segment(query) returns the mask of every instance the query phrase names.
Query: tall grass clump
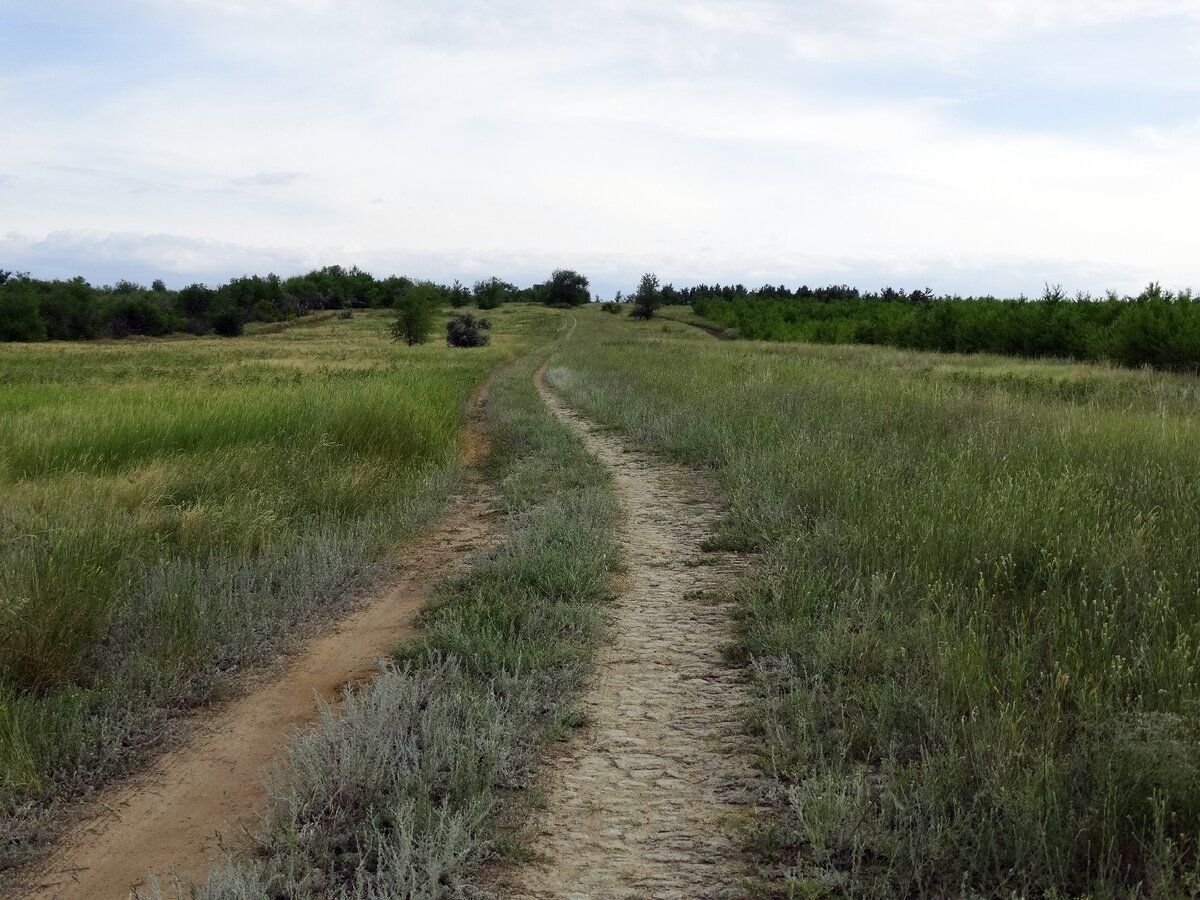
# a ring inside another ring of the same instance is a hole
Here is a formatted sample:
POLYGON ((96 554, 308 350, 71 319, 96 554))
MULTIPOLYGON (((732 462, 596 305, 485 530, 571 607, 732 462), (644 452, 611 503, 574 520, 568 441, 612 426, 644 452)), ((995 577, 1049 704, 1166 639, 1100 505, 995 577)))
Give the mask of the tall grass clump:
POLYGON ((132 344, 6 346, 0 350, 0 740, 0 875, 35 850, 62 803, 130 769, 152 747, 161 745, 173 717, 229 690, 245 666, 268 660, 296 636, 332 615, 378 575, 388 551, 432 519, 459 478, 460 429, 470 395, 497 365, 548 334, 553 314, 513 307, 497 311, 497 342, 475 354, 456 354, 443 347, 398 347, 388 342, 380 313, 230 341, 211 338, 132 344))
POLYGON ((530 381, 535 361, 528 361, 495 380, 488 406, 494 446, 488 466, 506 517, 506 532, 498 547, 478 560, 467 574, 447 583, 423 614, 423 634, 396 654, 369 686, 348 695, 340 715, 325 709, 318 728, 297 738, 270 783, 271 801, 255 856, 218 870, 197 893, 206 900, 239 900, 273 895, 297 898, 436 898, 460 895, 476 863, 511 840, 500 814, 528 783, 539 745, 579 721, 574 700, 601 634, 600 603, 607 598, 616 552, 612 531, 617 509, 606 472, 544 408, 530 381))
POLYGON ((795 896, 1182 897, 1200 892, 1200 558, 1194 553, 1200 492, 1200 404, 1192 377, 974 357, 935 357, 893 350, 718 343, 680 325, 647 334, 613 317, 588 314, 555 380, 568 397, 596 419, 720 475, 732 508, 721 541, 764 551, 763 565, 738 588, 738 653, 752 669, 760 695, 752 726, 762 738, 761 763, 776 784, 777 823, 755 841, 795 896))

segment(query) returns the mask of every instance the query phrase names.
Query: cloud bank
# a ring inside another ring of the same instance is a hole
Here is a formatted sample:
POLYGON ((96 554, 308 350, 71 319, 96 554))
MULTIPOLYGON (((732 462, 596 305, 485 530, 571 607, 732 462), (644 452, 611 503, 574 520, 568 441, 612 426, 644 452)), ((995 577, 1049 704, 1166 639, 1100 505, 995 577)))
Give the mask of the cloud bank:
POLYGON ((294 271, 329 261, 444 278, 492 274, 525 281, 561 264, 590 271, 602 291, 628 287, 647 269, 677 281, 900 283, 951 291, 1034 293, 1047 280, 1075 289, 1135 289, 1152 277, 1174 286, 1200 283, 1191 235, 1200 188, 1200 84, 1184 64, 1200 44, 1200 4, 1193 2, 1030 2, 690 0, 666 5, 600 0, 563 4, 534 0, 415 2, 293 0, 0 4, 0 97, 7 127, 0 162, 0 266, 49 275, 216 280, 246 271, 294 271))

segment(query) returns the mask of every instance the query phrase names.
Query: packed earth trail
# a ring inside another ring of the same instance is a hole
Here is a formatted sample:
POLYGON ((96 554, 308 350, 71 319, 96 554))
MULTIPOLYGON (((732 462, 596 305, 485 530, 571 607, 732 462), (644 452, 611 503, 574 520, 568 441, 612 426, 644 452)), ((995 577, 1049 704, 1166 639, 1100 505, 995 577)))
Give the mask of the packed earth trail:
POLYGON ((548 386, 544 371, 537 384, 547 405, 612 472, 624 515, 618 539, 628 568, 610 612, 612 641, 600 654, 585 695, 588 724, 549 766, 547 812, 533 845, 536 862, 510 875, 503 896, 529 898, 718 898, 738 895, 743 872, 732 824, 749 811, 755 778, 741 728, 749 693, 742 674, 724 662, 721 647, 732 638, 728 607, 720 596, 746 561, 734 555, 702 550, 720 511, 702 475, 635 449, 569 410, 548 386))
POLYGON ((398 551, 399 561, 385 584, 365 602, 294 656, 278 675, 223 708, 200 715, 193 736, 183 747, 168 753, 138 777, 105 793, 95 807, 99 813, 68 831, 54 852, 15 887, 14 900, 127 900, 136 888, 148 887, 148 872, 154 872, 166 886, 174 873, 184 884, 201 881, 227 854, 249 844, 248 835, 257 826, 266 803, 264 780, 274 760, 298 730, 316 721, 315 696, 336 702, 344 685, 371 678, 377 660, 414 631, 415 617, 443 578, 461 570, 473 554, 487 547, 493 538, 496 511, 491 490, 477 474, 478 463, 486 455, 487 439, 477 424, 484 391, 476 396, 464 453, 471 474, 467 485, 432 528, 398 551))

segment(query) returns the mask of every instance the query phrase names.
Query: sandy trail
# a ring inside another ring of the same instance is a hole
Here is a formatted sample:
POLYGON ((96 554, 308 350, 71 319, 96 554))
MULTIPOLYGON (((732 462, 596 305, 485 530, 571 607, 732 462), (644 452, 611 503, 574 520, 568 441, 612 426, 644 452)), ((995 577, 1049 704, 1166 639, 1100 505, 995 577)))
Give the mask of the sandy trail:
POLYGON ((600 653, 596 672, 584 694, 590 723, 549 768, 548 812, 532 848, 540 861, 507 877, 514 883, 500 889, 504 896, 538 898, 716 898, 738 895, 737 883, 744 870, 728 827, 730 817, 746 810, 754 775, 741 733, 741 717, 749 692, 740 674, 723 663, 720 646, 731 637, 728 607, 697 595, 725 586, 745 563, 735 556, 701 551, 719 511, 702 476, 633 449, 615 435, 599 430, 567 408, 539 377, 539 389, 552 412, 581 435, 589 448, 612 472, 624 515, 619 538, 629 570, 611 612, 614 641, 600 653))
MULTIPOLYGON (((296 730, 316 720, 314 694, 332 701, 347 682, 365 679, 374 673, 374 661, 413 631, 414 618, 442 577, 453 573, 491 540, 495 508, 486 485, 475 475, 433 529, 400 550, 402 561, 384 588, 294 656, 278 676, 222 708, 199 714, 194 734, 185 746, 166 754, 137 778, 104 794, 96 807, 101 814, 71 829, 48 859, 29 873, 29 883, 12 896, 26 900, 127 900, 135 886, 145 886, 148 870, 167 876, 174 871, 186 881, 202 880, 227 851, 247 845, 246 833, 257 826, 266 801, 263 779, 276 755, 286 746, 296 730)), ((478 424, 482 393, 477 396, 464 454, 473 467, 486 453, 486 437, 478 424)))

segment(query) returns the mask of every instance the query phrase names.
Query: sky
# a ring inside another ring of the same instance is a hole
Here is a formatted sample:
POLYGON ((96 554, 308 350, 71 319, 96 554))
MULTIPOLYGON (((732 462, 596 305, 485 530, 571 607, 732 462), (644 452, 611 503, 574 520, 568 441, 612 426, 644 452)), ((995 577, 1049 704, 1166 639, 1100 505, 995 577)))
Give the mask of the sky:
POLYGON ((679 285, 703 282, 884 285, 968 294, 1037 295, 1048 282, 1069 290, 1135 292, 1152 279, 1172 288, 1200 285, 1200 0, 573 0, 441 0, 437 3, 375 0, 0 0, 0 267, 50 277, 218 282, 242 273, 293 273, 332 263, 442 280, 498 276, 526 285, 563 266, 585 272, 601 295, 632 289, 643 271, 679 285))

